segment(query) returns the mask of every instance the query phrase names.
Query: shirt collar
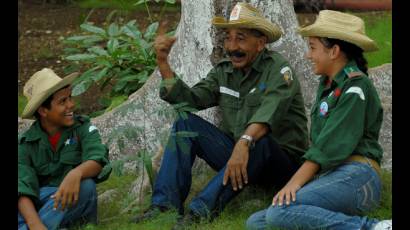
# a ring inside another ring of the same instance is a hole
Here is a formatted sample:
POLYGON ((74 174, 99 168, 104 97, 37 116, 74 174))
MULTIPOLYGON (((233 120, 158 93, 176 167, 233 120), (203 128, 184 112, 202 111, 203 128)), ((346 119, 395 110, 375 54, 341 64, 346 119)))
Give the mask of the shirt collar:
MULTIPOLYGON (((345 80, 348 76, 347 75, 346 69, 350 68, 357 69, 358 69, 357 64, 354 60, 350 60, 336 75, 333 80, 332 84, 336 83, 336 85, 341 85, 345 80)), ((327 85, 329 78, 328 76, 322 76, 321 79, 321 83, 325 85, 327 85)))

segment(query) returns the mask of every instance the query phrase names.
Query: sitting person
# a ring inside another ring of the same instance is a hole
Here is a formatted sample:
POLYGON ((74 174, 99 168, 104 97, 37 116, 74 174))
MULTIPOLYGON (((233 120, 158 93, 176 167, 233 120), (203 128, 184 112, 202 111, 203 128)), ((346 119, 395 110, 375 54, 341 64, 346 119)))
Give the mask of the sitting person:
POLYGON ((63 79, 59 77, 50 69, 45 68, 33 75, 24 86, 24 95, 28 98, 28 102, 22 114, 23 118, 35 118, 36 120, 26 132, 19 136, 18 145, 18 229, 46 229, 51 230, 70 225, 74 223, 97 222, 97 202, 96 183, 106 180, 111 172, 108 156, 108 149, 102 142, 97 128, 90 124, 90 118, 83 116, 75 116, 73 111, 75 104, 71 97, 71 83, 79 75, 75 73, 68 76, 63 79))
POLYGON ((301 36, 309 37, 309 43, 310 49, 306 57, 313 63, 314 74, 321 75, 316 100, 311 113, 311 145, 308 151, 303 155, 304 163, 287 183, 273 198, 272 204, 269 208, 254 214, 247 220, 247 229, 283 228, 290 229, 391 229, 391 220, 381 221, 361 215, 377 207, 380 201, 381 191, 380 164, 383 153, 378 139, 383 117, 383 111, 379 97, 373 84, 367 75, 367 61, 363 56, 363 52, 377 50, 376 43, 365 35, 364 22, 358 17, 348 14, 335 11, 322 10, 314 24, 300 29, 301 36))
POLYGON ((300 165, 300 156, 306 149, 308 144, 307 131, 307 119, 305 115, 304 104, 299 83, 296 75, 287 61, 279 53, 266 50, 265 45, 279 39, 281 35, 279 27, 264 18, 257 9, 246 3, 238 3, 234 8, 228 21, 220 17, 214 18, 213 23, 217 28, 222 28, 225 35, 224 46, 229 58, 223 59, 209 72, 207 76, 192 87, 188 87, 171 69, 167 59, 170 50, 175 40, 160 33, 155 42, 157 61, 164 85, 160 90, 161 98, 172 104, 187 103, 191 107, 201 110, 220 105, 222 116, 221 128, 217 127, 196 115, 190 114, 186 119, 182 117, 175 122, 172 128, 157 178, 154 184, 151 207, 142 214, 133 218, 134 222, 155 218, 159 213, 176 208, 182 216, 184 212, 184 202, 190 191, 192 177, 191 168, 197 156, 205 160, 217 173, 199 194, 193 198, 185 215, 175 226, 185 226, 203 219, 214 219, 230 201, 248 184, 259 184, 283 186, 300 165), (192 137, 180 137, 177 132, 192 132, 198 134, 192 137), (274 175, 273 179, 266 175, 274 175))

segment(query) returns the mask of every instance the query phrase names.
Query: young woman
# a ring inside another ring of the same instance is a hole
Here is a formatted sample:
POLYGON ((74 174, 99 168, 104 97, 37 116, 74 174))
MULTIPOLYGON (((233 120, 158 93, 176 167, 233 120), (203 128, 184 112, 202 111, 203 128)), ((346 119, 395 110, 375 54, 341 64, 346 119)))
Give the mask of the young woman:
POLYGON ((378 206, 380 201, 381 185, 379 164, 382 158, 382 149, 378 142, 379 132, 381 127, 383 112, 377 92, 371 81, 367 76, 367 62, 363 56, 363 52, 377 50, 376 43, 365 35, 364 22, 358 17, 348 14, 335 11, 322 10, 314 24, 300 29, 301 35, 309 38, 310 49, 306 57, 313 63, 314 73, 321 76, 315 103, 311 112, 311 146, 303 157, 305 161, 289 181, 273 198, 272 205, 267 209, 255 213, 248 219, 247 224, 248 229, 282 228, 287 229, 392 229, 391 220, 381 221, 360 215, 378 206))

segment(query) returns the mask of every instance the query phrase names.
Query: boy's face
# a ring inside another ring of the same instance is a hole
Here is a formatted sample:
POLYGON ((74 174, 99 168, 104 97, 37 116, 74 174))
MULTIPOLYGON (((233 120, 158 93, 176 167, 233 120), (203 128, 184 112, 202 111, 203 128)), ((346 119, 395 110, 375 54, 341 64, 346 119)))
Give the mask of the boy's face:
POLYGON ((50 109, 43 107, 39 108, 43 111, 41 116, 47 125, 51 126, 54 128, 68 127, 74 124, 74 120, 73 111, 75 106, 74 102, 71 97, 71 91, 72 91, 71 87, 66 87, 56 92, 53 96, 51 103, 50 109))

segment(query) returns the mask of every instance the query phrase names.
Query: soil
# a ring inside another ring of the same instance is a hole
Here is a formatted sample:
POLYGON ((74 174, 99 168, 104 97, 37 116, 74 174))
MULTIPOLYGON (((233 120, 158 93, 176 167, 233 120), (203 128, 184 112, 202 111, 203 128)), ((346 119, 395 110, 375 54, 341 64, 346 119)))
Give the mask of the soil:
MULTIPOLYGON (((81 33, 79 26, 88 15, 88 20, 98 26, 105 26, 107 17, 114 10, 110 9, 96 9, 90 14, 90 9, 81 8, 73 4, 50 3, 42 0, 18 0, 18 33, 19 37, 18 44, 19 45, 18 58, 19 69, 18 74, 18 87, 19 95, 22 95, 23 86, 31 75, 45 67, 53 69, 57 75, 64 78, 63 68, 69 63, 61 58, 64 49, 61 39, 81 33)), ((92 86, 87 92, 77 97, 77 113, 86 114, 102 109, 102 106, 96 103, 100 97, 108 92, 108 88, 101 92, 98 87, 92 86)), ((147 11, 130 12, 127 20, 136 19, 140 29, 143 30, 149 23, 147 11)), ((174 27, 178 24, 180 17, 180 12, 165 12, 162 18, 168 21, 174 27)), ((315 18, 310 14, 298 14, 298 19, 302 25, 310 22, 315 18)), ((154 15, 158 14, 160 7, 152 8, 154 15)))

